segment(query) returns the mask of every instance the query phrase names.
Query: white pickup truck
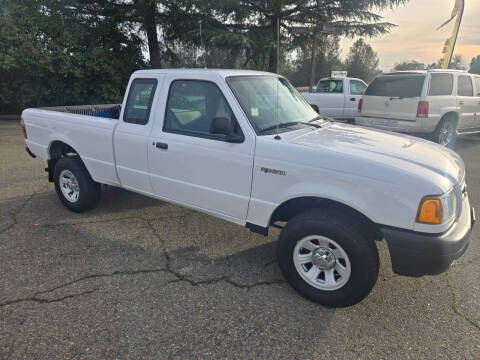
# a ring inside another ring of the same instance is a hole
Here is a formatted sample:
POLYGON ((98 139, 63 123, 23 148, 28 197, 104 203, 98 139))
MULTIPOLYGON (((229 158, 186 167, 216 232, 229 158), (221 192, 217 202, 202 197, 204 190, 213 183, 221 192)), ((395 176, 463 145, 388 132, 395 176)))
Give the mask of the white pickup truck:
POLYGON ((72 211, 80 212, 92 209, 100 201, 102 184, 121 187, 162 200, 186 206, 246 227, 265 236, 271 226, 282 228, 278 246, 278 260, 284 276, 298 292, 316 302, 331 306, 349 306, 361 301, 375 285, 379 269, 379 256, 375 241, 385 239, 388 243, 394 272, 408 277, 442 273, 466 251, 475 217, 466 190, 464 163, 457 154, 436 144, 416 138, 326 121, 320 118, 286 79, 272 73, 232 70, 159 70, 136 71, 131 77, 118 119, 106 118, 109 108, 81 115, 83 108, 26 109, 22 115, 22 124, 28 152, 46 162, 49 176, 62 203, 72 211))
POLYGON ((357 78, 339 77, 332 78, 321 78, 313 92, 302 92, 302 94, 307 101, 320 115, 330 117, 334 119, 353 122, 358 112, 358 103, 367 87, 365 82, 357 78))

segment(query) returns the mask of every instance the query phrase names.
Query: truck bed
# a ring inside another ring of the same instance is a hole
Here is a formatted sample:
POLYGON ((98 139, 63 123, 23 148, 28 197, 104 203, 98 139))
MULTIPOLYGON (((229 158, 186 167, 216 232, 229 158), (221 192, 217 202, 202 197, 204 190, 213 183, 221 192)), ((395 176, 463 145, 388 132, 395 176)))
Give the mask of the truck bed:
POLYGON ((22 119, 26 125, 27 133, 26 143, 31 152, 42 160, 47 161, 51 156, 50 150, 55 143, 62 142, 69 145, 76 152, 82 155, 82 159, 90 174, 95 181, 106 184, 117 185, 118 181, 115 168, 115 161, 113 145, 113 139, 114 131, 118 123, 120 105, 107 104, 103 105, 68 106, 26 109, 22 114, 22 119))

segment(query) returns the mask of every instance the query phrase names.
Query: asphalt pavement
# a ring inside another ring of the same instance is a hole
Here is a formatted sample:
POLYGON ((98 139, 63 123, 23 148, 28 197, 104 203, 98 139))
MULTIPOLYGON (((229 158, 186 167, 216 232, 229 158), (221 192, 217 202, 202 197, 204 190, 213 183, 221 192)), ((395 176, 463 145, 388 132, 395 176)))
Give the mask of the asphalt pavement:
MULTIPOLYGON (((387 246, 380 242, 381 267, 379 279, 371 294, 358 305, 343 309, 326 308, 302 298, 284 280, 276 260, 277 230, 271 230, 268 237, 253 234, 246 229, 203 214, 112 187, 105 187, 99 207, 87 213, 77 214, 68 211, 60 202, 44 171, 45 164, 27 156, 19 122, 0 121, 0 359, 204 359, 208 358, 333 359, 480 359, 480 229, 476 226, 469 251, 445 274, 414 279, 392 274, 387 246)), ((480 209, 480 134, 459 138, 458 149, 466 164, 470 198, 473 205, 480 209)))

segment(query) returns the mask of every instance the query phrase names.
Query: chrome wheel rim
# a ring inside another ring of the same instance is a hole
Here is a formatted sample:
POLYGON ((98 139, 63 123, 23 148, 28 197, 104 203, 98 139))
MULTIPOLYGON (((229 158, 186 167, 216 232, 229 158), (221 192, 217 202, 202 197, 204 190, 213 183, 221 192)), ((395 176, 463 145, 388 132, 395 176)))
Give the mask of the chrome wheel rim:
POLYGON ((59 183, 61 191, 63 195, 68 201, 73 203, 77 201, 79 197, 79 187, 78 182, 75 176, 71 171, 67 170, 62 170, 59 177, 59 183))
POLYGON ((302 238, 295 247, 293 257, 295 267, 300 276, 310 285, 320 290, 329 291, 333 291, 342 288, 349 280, 351 273, 351 264, 347 254, 343 248, 338 243, 331 239, 323 236, 316 235, 313 235, 302 238))
POLYGON ((446 122, 441 128, 439 134, 439 144, 446 146, 450 145, 452 141, 455 134, 455 130, 453 124, 449 122, 446 122))

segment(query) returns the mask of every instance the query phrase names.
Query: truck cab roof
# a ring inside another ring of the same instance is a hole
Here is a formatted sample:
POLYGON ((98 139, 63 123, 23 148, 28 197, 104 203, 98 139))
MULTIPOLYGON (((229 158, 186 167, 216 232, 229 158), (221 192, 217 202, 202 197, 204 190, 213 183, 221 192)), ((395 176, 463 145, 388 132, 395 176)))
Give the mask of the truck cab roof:
POLYGON ((200 75, 210 74, 215 73, 219 75, 224 78, 231 76, 250 76, 254 75, 269 76, 279 76, 276 74, 262 71, 248 70, 222 69, 214 69, 192 68, 177 68, 175 69, 148 69, 135 71, 133 75, 145 75, 143 76, 162 74, 184 74, 187 76, 191 76, 195 74, 200 75))

